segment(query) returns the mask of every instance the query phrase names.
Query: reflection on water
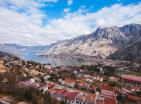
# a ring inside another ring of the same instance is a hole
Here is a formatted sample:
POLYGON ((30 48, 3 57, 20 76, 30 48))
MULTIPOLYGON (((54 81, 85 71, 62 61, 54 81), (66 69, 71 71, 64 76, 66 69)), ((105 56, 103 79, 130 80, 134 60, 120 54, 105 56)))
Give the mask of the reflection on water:
POLYGON ((66 66, 71 65, 75 66, 84 65, 89 65, 94 63, 95 62, 85 61, 80 60, 82 61, 76 60, 62 59, 54 58, 50 58, 42 57, 35 54, 37 53, 31 52, 28 52, 20 54, 18 56, 23 59, 28 60, 30 60, 41 63, 49 63, 54 66, 66 66))

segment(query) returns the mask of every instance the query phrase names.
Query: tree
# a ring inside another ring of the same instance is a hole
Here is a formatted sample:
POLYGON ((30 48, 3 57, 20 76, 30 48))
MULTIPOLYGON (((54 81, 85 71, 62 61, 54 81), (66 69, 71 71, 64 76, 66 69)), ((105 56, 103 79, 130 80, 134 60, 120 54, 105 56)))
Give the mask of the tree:
POLYGON ((46 82, 45 81, 44 77, 40 75, 40 78, 39 76, 41 83, 42 83, 46 82))
POLYGON ((111 66, 105 66, 103 67, 104 71, 104 75, 109 76, 113 76, 115 73, 115 67, 111 66))
POLYGON ((52 104, 52 99, 49 93, 47 92, 46 91, 43 95, 43 104, 52 104))
POLYGON ((117 98, 118 104, 125 104, 126 101, 128 97, 126 94, 122 94, 120 92, 117 96, 117 98))
POLYGON ((87 66, 87 68, 89 71, 100 72, 100 70, 97 65, 90 65, 92 66, 87 66))
POLYGON ((26 101, 26 103, 31 101, 32 97, 32 93, 31 90, 27 89, 25 89, 24 98, 26 101))
POLYGON ((66 102, 62 101, 61 100, 60 104, 68 104, 66 102))
MULTIPOLYGON (((6 71, 8 72, 5 74, 7 74, 7 78, 10 91, 10 93, 12 97, 13 98, 14 98, 15 92, 16 78, 16 73, 15 73, 13 68, 6 71)), ((13 101, 12 100, 12 102, 13 102, 13 101)))

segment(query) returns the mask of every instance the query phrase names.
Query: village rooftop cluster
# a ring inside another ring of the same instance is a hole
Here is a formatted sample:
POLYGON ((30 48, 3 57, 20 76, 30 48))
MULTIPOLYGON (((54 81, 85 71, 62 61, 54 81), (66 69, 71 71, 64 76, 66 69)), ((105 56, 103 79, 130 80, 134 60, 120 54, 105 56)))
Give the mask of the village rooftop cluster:
MULTIPOLYGON (((88 65, 80 66, 71 66, 65 67, 61 66, 57 67, 53 67, 49 64, 43 64, 37 63, 30 61, 25 61, 21 59, 11 56, 6 56, 0 59, 3 60, 3 64, 6 68, 6 72, 13 73, 17 73, 13 75, 15 79, 15 86, 19 88, 33 88, 42 91, 43 93, 48 92, 51 96, 52 97, 59 101, 63 101, 67 104, 118 104, 122 103, 129 104, 141 104, 141 77, 134 74, 140 70, 141 65, 136 63, 131 67, 133 68, 128 69, 130 65, 130 63, 121 63, 115 64, 107 62, 101 63, 95 63, 95 65, 87 66, 88 65), (133 72, 132 69, 136 69, 137 70, 133 72)), ((4 80, 0 83, 4 83, 8 82, 8 78, 4 78, 4 80)), ((8 102, 6 103, 1 103, 5 101, 1 97, 0 99, 0 103, 4 104, 8 104, 8 102)))

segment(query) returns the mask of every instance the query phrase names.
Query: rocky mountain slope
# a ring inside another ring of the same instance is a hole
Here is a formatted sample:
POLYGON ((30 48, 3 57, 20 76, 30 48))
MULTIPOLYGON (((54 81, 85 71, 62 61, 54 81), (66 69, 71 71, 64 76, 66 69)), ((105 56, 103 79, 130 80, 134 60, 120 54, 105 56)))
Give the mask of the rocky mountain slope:
POLYGON ((128 46, 127 46, 124 48, 120 50, 119 50, 116 52, 110 55, 108 58, 116 60, 123 60, 137 62, 141 62, 141 39, 138 39, 138 41, 136 41, 128 46))
POLYGON ((42 50, 48 50, 49 46, 25 46, 14 44, 0 44, 0 51, 12 54, 18 56, 19 56, 24 53, 25 54, 31 52, 29 53, 39 54, 41 52, 45 52, 42 50))
POLYGON ((121 27, 113 26, 114 27, 103 28, 99 27, 96 31, 90 34, 84 35, 71 39, 67 40, 59 41, 53 44, 46 46, 23 46, 15 44, 0 44, 0 51, 12 54, 19 56, 24 53, 24 54, 28 53, 35 54, 41 54, 46 56, 65 57, 87 58, 89 57, 104 58, 108 58, 106 57, 113 59, 137 61, 139 62, 141 59, 141 25, 139 24, 130 24, 121 27))
POLYGON ((120 49, 122 49, 131 43, 135 41, 140 37, 141 37, 141 25, 137 24, 131 24, 127 25, 120 27, 115 26, 106 28, 100 28, 96 29, 96 31, 90 34, 77 37, 73 39, 61 41, 54 44, 49 50, 42 54, 47 55, 55 55, 60 56, 58 55, 65 56, 73 56, 80 55, 96 57, 105 58, 110 55, 114 53, 120 49))

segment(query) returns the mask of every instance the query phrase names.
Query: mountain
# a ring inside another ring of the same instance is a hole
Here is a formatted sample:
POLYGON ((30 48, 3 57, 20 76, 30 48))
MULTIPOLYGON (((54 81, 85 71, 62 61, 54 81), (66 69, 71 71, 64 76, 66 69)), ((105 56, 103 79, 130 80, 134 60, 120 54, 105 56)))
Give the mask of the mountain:
POLYGON ((6 56, 10 56, 10 54, 6 53, 0 51, 0 58, 2 58, 6 56))
POLYGON ((38 53, 43 52, 43 50, 48 50, 49 46, 25 46, 14 44, 0 44, 0 51, 12 54, 18 56, 19 56, 23 54, 29 53, 40 54, 38 53))
POLYGON ((116 52, 110 55, 108 58, 115 60, 122 60, 136 62, 141 62, 141 39, 138 39, 138 41, 136 41, 128 46, 127 46, 124 48, 120 50, 119 50, 116 52))
POLYGON ((51 46, 51 48, 44 53, 43 54, 47 56, 49 55, 64 56, 66 57, 71 56, 89 56, 94 57, 105 58, 110 55, 114 53, 119 50, 123 49, 126 46, 135 41, 140 37, 141 37, 141 25, 139 24, 131 24, 120 27, 114 26, 113 27, 103 28, 99 27, 96 31, 90 34, 80 36, 72 39, 60 41, 51 46))
POLYGON ((95 30, 96 31, 90 34, 84 35, 71 39, 60 41, 57 42, 47 46, 25 46, 14 44, 0 44, 0 51, 16 55, 17 56, 21 56, 24 54, 29 54, 27 55, 34 54, 41 54, 45 56, 61 57, 66 58, 70 58, 68 57, 80 59, 83 58, 88 59, 89 57, 94 58, 106 58, 123 60, 140 61, 141 59, 139 56, 141 56, 140 51, 141 53, 141 25, 139 24, 128 24, 130 25, 125 25, 121 27, 117 27, 117 26, 102 28, 100 27, 95 30))

